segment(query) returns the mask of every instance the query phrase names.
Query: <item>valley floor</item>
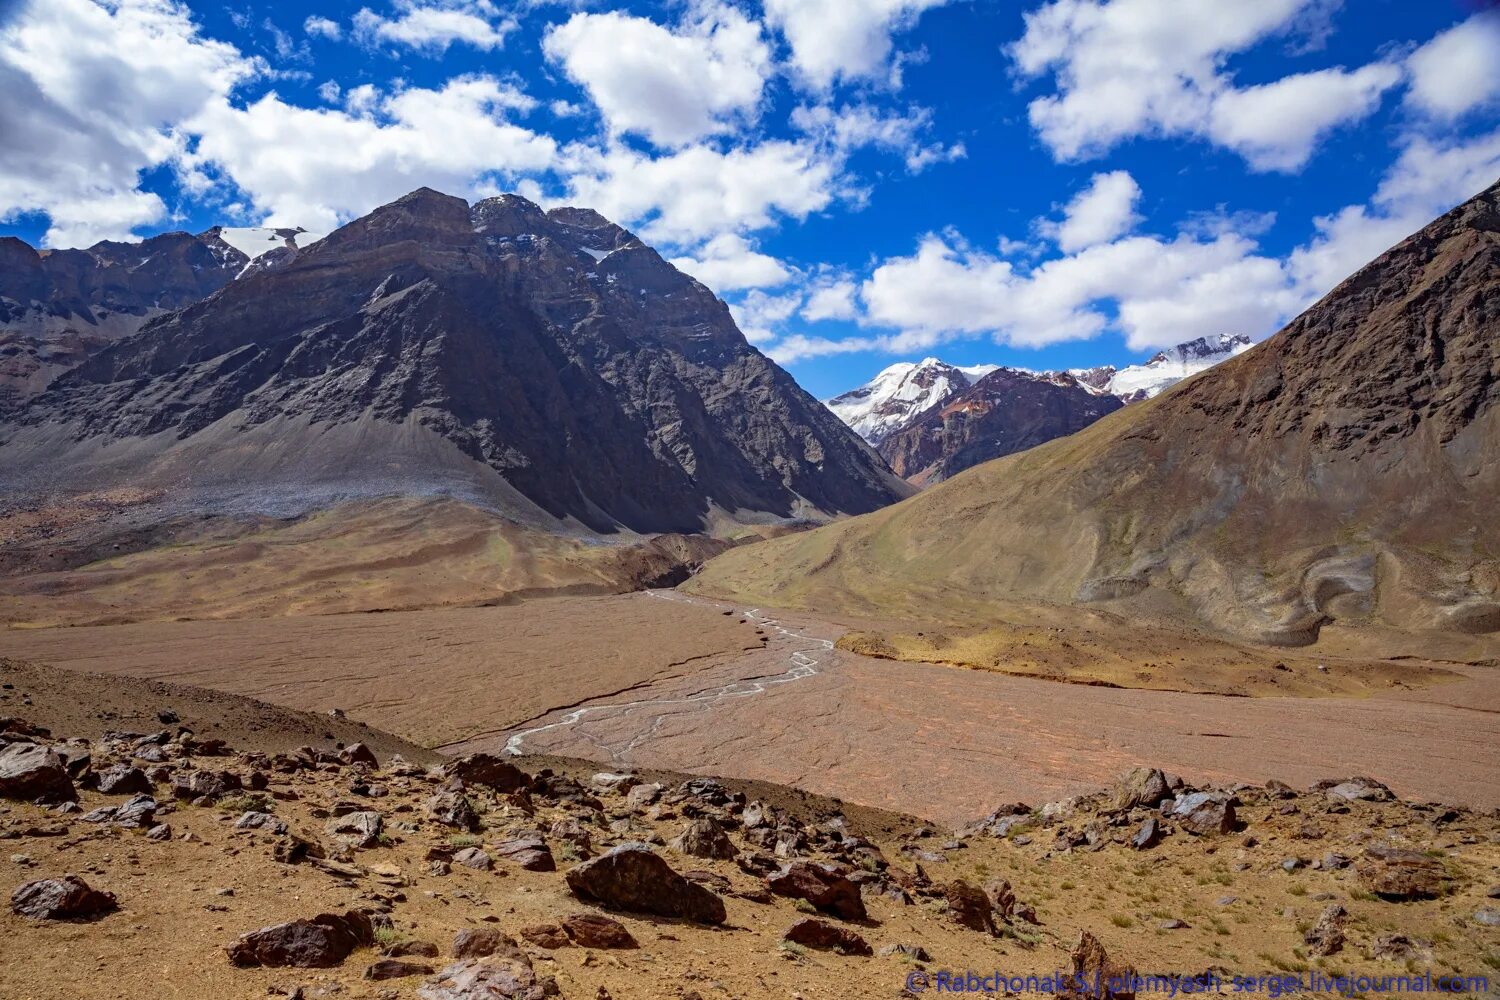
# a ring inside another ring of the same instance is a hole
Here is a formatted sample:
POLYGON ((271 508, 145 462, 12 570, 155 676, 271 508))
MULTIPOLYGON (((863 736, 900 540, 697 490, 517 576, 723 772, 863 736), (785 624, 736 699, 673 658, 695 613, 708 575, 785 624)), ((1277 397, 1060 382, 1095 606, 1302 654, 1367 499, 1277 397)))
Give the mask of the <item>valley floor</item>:
POLYGON ((312 710, 344 709, 353 718, 447 752, 514 749, 590 759, 615 767, 648 767, 767 780, 956 825, 1006 802, 1042 803, 1100 786, 1133 764, 1155 765, 1195 783, 1282 780, 1296 784, 1357 773, 1381 779, 1402 796, 1493 809, 1500 804, 1500 667, 1444 663, 1457 679, 1424 687, 1315 698, 1249 698, 1090 686, 865 656, 832 647, 846 626, 800 613, 745 609, 665 590, 614 597, 548 599, 509 607, 231 621, 180 622, 0 632, 0 654, 67 668, 179 681, 312 710))

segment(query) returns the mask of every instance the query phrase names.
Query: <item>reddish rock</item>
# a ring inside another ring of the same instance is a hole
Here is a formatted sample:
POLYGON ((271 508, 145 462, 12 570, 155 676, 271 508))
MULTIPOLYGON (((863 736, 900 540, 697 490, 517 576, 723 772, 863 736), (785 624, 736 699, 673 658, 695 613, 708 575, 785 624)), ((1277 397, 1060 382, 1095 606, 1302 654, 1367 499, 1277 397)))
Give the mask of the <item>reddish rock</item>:
POLYGON ((562 922, 562 928, 573 942, 581 947, 604 949, 628 949, 637 948, 638 944, 625 926, 617 921, 599 914, 581 913, 568 916, 562 922))
POLYGON ((462 929, 455 936, 452 946, 452 953, 455 958, 479 958, 497 954, 521 954, 515 940, 493 928, 462 929))
POLYGON ((568 946, 571 942, 566 932, 561 925, 554 923, 530 925, 522 927, 518 933, 522 939, 535 946, 550 950, 568 946))
POLYGON ((645 844, 627 843, 614 848, 598 858, 583 863, 566 872, 566 880, 570 889, 580 898, 629 911, 649 913, 666 917, 678 917, 705 924, 722 924, 728 917, 722 900, 712 892, 686 879, 674 870, 645 844))
POLYGON ((996 931, 990 898, 979 888, 968 882, 960 879, 952 882, 945 888, 946 913, 955 923, 970 929, 993 935, 996 931))
POLYGON ((344 914, 325 914, 262 928, 242 935, 226 949, 232 964, 243 967, 267 966, 276 967, 325 968, 338 965, 358 947, 370 945, 375 937, 369 915, 352 909, 344 914))
POLYGON ((858 887, 836 866, 800 861, 786 866, 768 879, 769 888, 778 895, 805 900, 819 910, 846 920, 865 920, 867 915, 858 887))
POLYGON ((40 919, 57 920, 88 919, 117 909, 116 897, 107 891, 95 890, 76 875, 68 874, 59 879, 44 879, 23 884, 12 892, 11 908, 16 914, 40 919))
POLYGON ((1421 853, 1405 849, 1376 846, 1367 849, 1365 859, 1355 868, 1360 881, 1371 893, 1393 900, 1406 900, 1435 897, 1441 894, 1445 872, 1440 862, 1421 853))
POLYGON ((497 856, 519 866, 524 870, 536 872, 550 872, 556 870, 555 860, 546 842, 538 836, 516 838, 494 845, 494 851, 497 856))
POLYGON ((445 776, 458 778, 467 784, 483 785, 502 793, 511 793, 525 788, 530 782, 529 776, 510 763, 496 756, 484 753, 476 753, 449 762, 443 766, 442 772, 445 776))
POLYGON ((428 965, 403 961, 396 959, 382 959, 367 967, 364 974, 364 979, 379 981, 422 975, 432 975, 435 969, 428 965))
POLYGON ((821 950, 833 950, 844 954, 868 956, 874 954, 871 946, 859 935, 850 930, 813 918, 802 918, 791 925, 784 933, 784 940, 821 950))

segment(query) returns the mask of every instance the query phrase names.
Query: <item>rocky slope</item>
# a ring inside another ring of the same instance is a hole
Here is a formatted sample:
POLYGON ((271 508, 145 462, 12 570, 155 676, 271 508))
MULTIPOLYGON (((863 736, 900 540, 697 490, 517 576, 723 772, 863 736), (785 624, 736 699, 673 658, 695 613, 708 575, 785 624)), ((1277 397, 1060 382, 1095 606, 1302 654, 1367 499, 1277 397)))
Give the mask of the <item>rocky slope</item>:
POLYGON ((94 490, 128 484, 169 490, 173 504, 195 510, 261 510, 291 513, 361 496, 454 494, 535 524, 609 531, 702 531, 722 522, 800 518, 869 511, 904 495, 904 487, 857 437, 742 338, 721 301, 628 233, 587 209, 542 210, 524 199, 504 195, 475 205, 424 188, 357 220, 274 267, 253 269, 205 300, 157 320, 64 375, 16 416, 3 439, 9 485, 25 493, 94 490))
POLYGON ((932 407, 880 442, 878 449, 897 474, 919 486, 939 482, 980 463, 1032 447, 1079 430, 1124 404, 1116 396, 1092 392, 1067 373, 1041 375, 1000 367, 946 403, 932 407))
POLYGON ((1146 402, 1124 408, 1076 434, 970 470, 902 505, 794 538, 776 540, 716 558, 689 587, 775 605, 792 603, 928 616, 982 617, 987 603, 1006 600, 1112 603, 1130 613, 1192 619, 1250 638, 1282 643, 1308 643, 1329 620, 1480 632, 1500 630, 1500 520, 1494 516, 1500 476, 1500 189, 1498 184, 1450 212, 1357 272, 1270 340, 1146 402))
POLYGON ((948 976, 1062 976, 1059 997, 1129 1000, 1130 989, 1090 990, 1097 977, 1170 976, 1270 975, 1300 993, 1312 973, 1476 975, 1475 957, 1492 954, 1500 855, 1494 816, 1401 801, 1373 778, 1330 778, 1301 791, 1279 782, 1221 788, 1138 766, 1103 791, 1035 807, 1006 802, 956 831, 763 783, 655 772, 609 773, 578 761, 474 756, 443 760, 345 720, 245 710, 265 728, 244 724, 192 690, 91 678, 102 686, 53 683, 46 670, 0 661, 1 699, 30 713, 0 727, 0 827, 9 904, 0 915, 0 994, 46 1000, 84 996, 254 996, 514 1000, 793 995, 822 999, 952 990, 948 976))

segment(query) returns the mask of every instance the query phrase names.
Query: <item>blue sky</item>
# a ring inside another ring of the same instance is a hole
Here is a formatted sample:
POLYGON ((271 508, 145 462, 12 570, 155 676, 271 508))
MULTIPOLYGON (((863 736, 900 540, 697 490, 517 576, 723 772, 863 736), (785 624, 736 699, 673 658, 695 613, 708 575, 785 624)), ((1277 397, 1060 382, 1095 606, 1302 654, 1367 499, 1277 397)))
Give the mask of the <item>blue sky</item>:
POLYGON ((1500 176, 1500 17, 1490 4, 1452 0, 744 0, 627 4, 533 0, 364 0, 360 2, 184 4, 163 0, 0 0, 0 233, 59 247, 222 223, 331 227, 424 183, 471 199, 511 189, 548 204, 588 204, 635 230, 729 301, 748 336, 820 397, 854 386, 891 362, 926 357, 1048 368, 1135 361, 1192 336, 1237 332, 1263 338, 1367 259, 1500 176))

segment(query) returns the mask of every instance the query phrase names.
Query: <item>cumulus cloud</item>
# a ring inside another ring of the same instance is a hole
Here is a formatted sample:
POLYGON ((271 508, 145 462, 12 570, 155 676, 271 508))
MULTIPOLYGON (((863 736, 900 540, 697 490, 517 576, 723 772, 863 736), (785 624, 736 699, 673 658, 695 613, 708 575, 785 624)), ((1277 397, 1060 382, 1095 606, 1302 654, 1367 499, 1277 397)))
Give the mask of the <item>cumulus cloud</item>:
POLYGON ((899 63, 893 60, 893 34, 910 28, 925 10, 944 5, 948 0, 764 0, 767 20, 781 32, 791 50, 791 63, 800 80, 813 90, 826 91, 837 82, 881 81, 898 83, 899 63))
POLYGON ((800 311, 800 316, 809 322, 855 320, 859 314, 859 307, 856 301, 857 286, 850 276, 839 270, 817 276, 812 283, 805 302, 800 311))
POLYGON ((933 122, 931 112, 924 108, 911 108, 904 112, 884 111, 866 102, 837 108, 827 104, 798 106, 789 117, 792 126, 842 155, 864 148, 875 148, 902 156, 910 173, 919 173, 933 164, 963 158, 967 152, 963 143, 948 145, 927 140, 933 122))
POLYGON ((0 26, 0 132, 0 219, 31 211, 45 212, 51 222, 44 241, 51 246, 87 245, 104 238, 128 238, 133 228, 162 220, 167 210, 158 195, 139 190, 139 173, 178 156, 187 141, 180 123, 225 98, 235 85, 263 69, 231 46, 201 38, 184 7, 169 0, 124 0, 107 8, 85 0, 50 0, 25 5, 0 26))
POLYGON ((338 22, 325 17, 317 16, 310 16, 304 22, 304 32, 310 36, 321 37, 331 40, 339 40, 342 36, 342 29, 338 22))
POLYGON ((1088 188, 1076 196, 1066 207, 1064 220, 1054 227, 1044 226, 1044 230, 1056 240, 1061 251, 1071 252, 1114 239, 1133 228, 1142 218, 1134 211, 1141 195, 1140 187, 1127 171, 1120 170, 1094 175, 1088 188))
POLYGON ((1055 0, 1025 17, 1026 32, 1008 49, 1019 74, 1029 80, 1050 74, 1057 90, 1029 103, 1028 117, 1046 145, 1062 160, 1094 159, 1129 137, 1200 137, 1240 153, 1254 170, 1295 170, 1305 163, 1321 137, 1337 127, 1363 119, 1378 106, 1380 96, 1402 77, 1399 67, 1378 62, 1351 72, 1340 68, 1296 75, 1259 86, 1238 87, 1223 67, 1228 58, 1275 34, 1293 30, 1303 20, 1327 16, 1323 0, 1225 0, 1210 5, 1190 0, 1055 0))
POLYGON ((501 48, 506 36, 518 26, 514 19, 504 16, 490 0, 395 0, 395 17, 385 16, 365 7, 358 11, 353 18, 354 37, 369 45, 390 44, 441 56, 453 43, 463 43, 485 50, 501 48))
POLYGON ((693 7, 674 31, 647 19, 618 12, 574 14, 566 23, 548 29, 543 44, 545 54, 588 93, 612 135, 638 134, 663 147, 675 147, 730 130, 738 123, 754 120, 771 64, 771 51, 762 37, 760 25, 728 5, 708 4, 693 7))
POLYGON ((1500 97, 1500 12, 1480 13, 1438 35, 1412 53, 1406 64, 1412 79, 1406 97, 1406 105, 1425 115, 1442 120, 1455 119, 1477 108, 1494 104, 1500 97))
POLYGON ((670 263, 701 281, 719 294, 743 289, 773 287, 784 284, 792 277, 792 273, 782 262, 771 256, 759 252, 743 237, 733 233, 724 233, 710 240, 689 256, 674 258, 670 263))
POLYGON ((751 343, 766 343, 775 339, 777 335, 773 328, 789 318, 801 302, 801 295, 797 292, 775 295, 756 290, 750 292, 739 301, 729 306, 732 315, 741 331, 751 343))

